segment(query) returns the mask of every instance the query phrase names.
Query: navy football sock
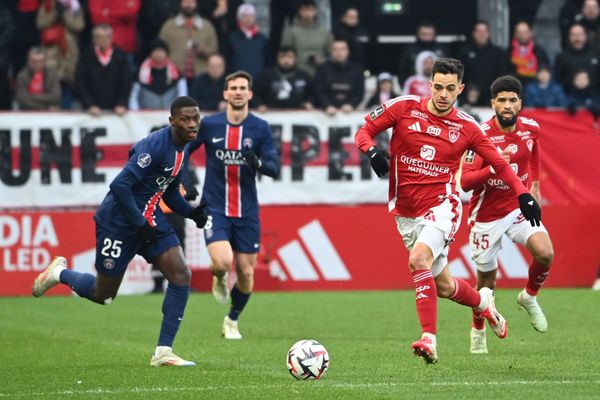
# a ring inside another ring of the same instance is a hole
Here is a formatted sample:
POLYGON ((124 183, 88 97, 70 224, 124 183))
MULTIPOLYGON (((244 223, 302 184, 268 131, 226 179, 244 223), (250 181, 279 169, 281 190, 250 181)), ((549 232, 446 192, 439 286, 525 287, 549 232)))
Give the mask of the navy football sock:
POLYGON ((172 347, 174 339, 182 319, 188 298, 189 292, 189 286, 178 286, 169 282, 167 288, 162 306, 163 318, 158 342, 158 346, 167 346, 172 347))
POLYGON ((94 275, 87 273, 83 273, 75 271, 68 269, 66 269, 61 272, 60 277, 60 282, 67 284, 74 291, 81 297, 83 297, 93 301, 97 301, 94 297, 94 289, 96 278, 94 275))
POLYGON ((230 311, 228 315, 231 320, 237 320, 240 314, 243 310, 249 299, 251 293, 244 293, 239 290, 235 284, 231 291, 231 306, 230 311))

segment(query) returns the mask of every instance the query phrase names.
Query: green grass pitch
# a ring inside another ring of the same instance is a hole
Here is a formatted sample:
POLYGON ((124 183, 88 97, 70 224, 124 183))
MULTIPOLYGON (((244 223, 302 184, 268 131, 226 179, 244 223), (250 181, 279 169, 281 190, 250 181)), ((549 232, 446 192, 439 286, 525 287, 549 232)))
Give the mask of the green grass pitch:
POLYGON ((420 336, 412 291, 301 293, 255 293, 240 321, 241 341, 225 341, 220 335, 220 327, 227 307, 219 305, 207 294, 191 294, 184 320, 175 343, 176 354, 199 363, 195 368, 151 368, 148 363, 159 332, 162 296, 121 297, 109 306, 99 306, 77 298, 65 297, 0 299, 0 398, 123 399, 468 399, 591 399, 600 397, 600 293, 584 289, 542 290, 540 301, 550 322, 547 334, 536 333, 516 304, 517 290, 497 290, 495 303, 509 322, 509 337, 501 341, 488 329, 488 355, 469 354, 470 310, 446 300, 439 301, 438 344, 439 364, 427 366, 410 352, 410 343, 420 336), (295 341, 309 338, 319 340, 328 350, 331 358, 329 372, 319 381, 295 381, 285 367, 286 352, 295 341))

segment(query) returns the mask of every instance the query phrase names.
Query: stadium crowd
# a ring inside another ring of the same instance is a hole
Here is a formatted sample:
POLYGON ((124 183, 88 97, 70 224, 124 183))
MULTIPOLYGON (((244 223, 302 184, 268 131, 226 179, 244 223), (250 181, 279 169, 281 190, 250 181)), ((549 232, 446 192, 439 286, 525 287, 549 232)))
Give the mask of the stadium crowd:
POLYGON ((596 116, 600 115, 600 6, 598 0, 565 0, 559 19, 562 36, 562 50, 553 61, 535 39, 531 22, 516 20, 508 49, 492 44, 488 22, 480 20, 475 23, 467 42, 448 45, 437 42, 436 25, 425 20, 417 25, 414 43, 406 44, 400 52, 395 72, 367 70, 367 50, 370 34, 362 27, 359 9, 349 6, 328 25, 319 20, 316 0, 298 0, 287 2, 287 9, 271 15, 269 38, 257 23, 257 11, 251 1, 231 0, 13 0, 0 2, 0 110, 85 110, 94 116, 109 110, 121 116, 129 110, 146 109, 165 109, 178 96, 189 94, 207 111, 223 110, 222 91, 225 75, 236 70, 248 71, 255 80, 252 108, 262 112, 272 109, 320 109, 331 115, 371 107, 399 94, 429 95, 428 82, 434 60, 442 55, 458 58, 465 64, 465 90, 459 102, 464 106, 489 106, 489 86, 496 77, 508 73, 515 75, 524 85, 523 105, 534 107, 565 107, 572 112, 581 107, 587 108, 596 116), (374 90, 364 82, 367 76, 377 76, 374 90))

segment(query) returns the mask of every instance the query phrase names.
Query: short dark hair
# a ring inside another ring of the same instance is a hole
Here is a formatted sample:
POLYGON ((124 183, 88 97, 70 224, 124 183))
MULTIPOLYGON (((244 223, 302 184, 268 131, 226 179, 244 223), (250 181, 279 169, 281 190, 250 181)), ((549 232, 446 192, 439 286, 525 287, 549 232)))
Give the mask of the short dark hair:
POLYGON ((435 60, 432 71, 432 78, 436 73, 447 74, 456 74, 459 82, 462 82, 463 77, 464 73, 464 66, 461 61, 451 58, 442 58, 435 60))
POLYGON ((253 80, 251 75, 247 72, 242 70, 238 70, 238 71, 232 73, 226 76, 224 85, 224 89, 227 90, 229 81, 234 80, 238 78, 243 78, 247 80, 248 82, 248 89, 252 89, 253 80))
POLYGON ((523 87, 521 83, 518 79, 513 76, 509 75, 505 75, 500 77, 493 81, 490 87, 490 91, 493 99, 501 92, 515 92, 520 99, 523 87))
POLYGON ((177 113, 181 108, 188 107, 199 107, 198 103, 191 97, 187 96, 180 96, 173 101, 171 105, 170 111, 171 117, 175 117, 177 113))
POLYGON ((291 52, 295 54, 296 56, 296 51, 294 47, 290 46, 281 46, 278 51, 278 54, 291 52))

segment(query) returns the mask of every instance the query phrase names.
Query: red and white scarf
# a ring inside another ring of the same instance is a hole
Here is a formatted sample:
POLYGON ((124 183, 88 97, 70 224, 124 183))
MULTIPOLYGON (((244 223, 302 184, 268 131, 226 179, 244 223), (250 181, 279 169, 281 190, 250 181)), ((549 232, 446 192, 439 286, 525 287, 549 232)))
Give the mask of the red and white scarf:
POLYGON ((152 74, 151 72, 152 68, 159 69, 166 68, 167 72, 166 71, 167 84, 170 85, 174 81, 179 80, 180 74, 177 68, 169 58, 165 63, 161 64, 155 63, 152 59, 148 58, 140 65, 139 78, 139 82, 145 85, 148 85, 152 83, 152 74))
POLYGON ((511 59, 516 68, 516 72, 519 76, 526 77, 535 77, 538 69, 538 61, 534 51, 534 43, 532 39, 527 44, 523 45, 518 42, 515 37, 512 42, 512 50, 511 59))
POLYGON ((259 27, 256 23, 249 28, 247 28, 242 24, 238 21, 238 26, 241 32, 245 35, 247 39, 251 39, 259 33, 259 27))
POLYGON ((113 49, 112 46, 103 52, 97 45, 95 48, 95 53, 99 62, 104 66, 107 66, 111 61, 113 53, 113 49))
POLYGON ((44 74, 43 70, 38 72, 34 72, 31 80, 28 86, 28 92, 33 95, 40 95, 44 93, 44 74))

